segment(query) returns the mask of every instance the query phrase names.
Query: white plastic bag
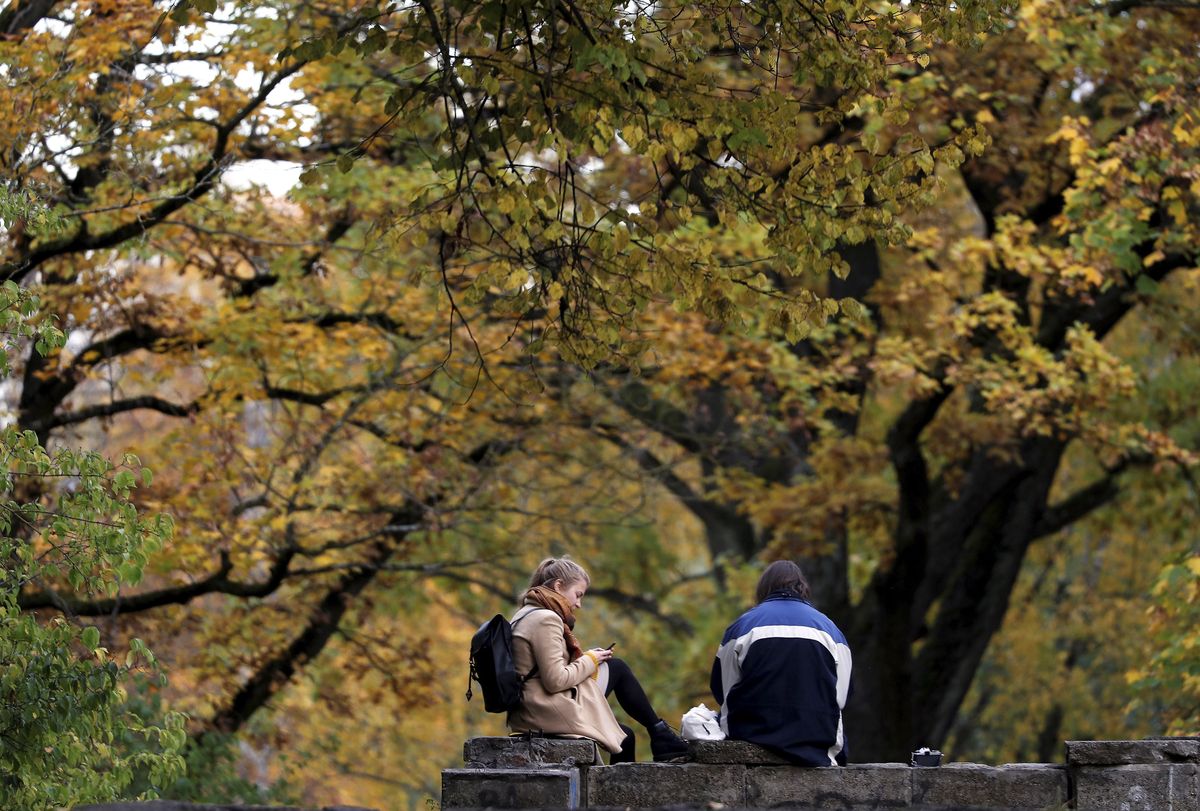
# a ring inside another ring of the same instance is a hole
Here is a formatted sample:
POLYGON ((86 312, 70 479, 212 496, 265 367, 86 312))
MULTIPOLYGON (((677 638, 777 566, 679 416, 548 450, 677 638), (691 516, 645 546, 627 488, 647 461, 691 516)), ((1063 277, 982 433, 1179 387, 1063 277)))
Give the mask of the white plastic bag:
POLYGON ((725 739, 725 733, 721 730, 718 714, 702 703, 686 712, 682 718, 680 735, 686 740, 709 741, 717 741, 725 739))

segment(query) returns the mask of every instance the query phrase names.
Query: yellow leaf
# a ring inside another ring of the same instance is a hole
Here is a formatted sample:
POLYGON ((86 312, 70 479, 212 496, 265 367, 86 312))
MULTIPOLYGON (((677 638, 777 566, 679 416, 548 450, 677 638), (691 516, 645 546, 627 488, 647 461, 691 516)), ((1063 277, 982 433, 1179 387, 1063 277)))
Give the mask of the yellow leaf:
POLYGON ((1187 212, 1185 204, 1182 200, 1177 199, 1172 201, 1168 206, 1168 212, 1174 220, 1176 225, 1185 225, 1187 221, 1187 212))
POLYGON ((1185 565, 1192 573, 1198 577, 1200 577, 1200 555, 1189 558, 1186 562, 1185 565))

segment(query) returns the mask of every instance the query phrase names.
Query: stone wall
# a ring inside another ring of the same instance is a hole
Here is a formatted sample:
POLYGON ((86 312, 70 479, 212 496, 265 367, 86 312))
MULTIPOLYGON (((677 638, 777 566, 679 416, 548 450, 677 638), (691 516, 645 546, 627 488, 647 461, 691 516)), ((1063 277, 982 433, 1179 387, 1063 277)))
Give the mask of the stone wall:
POLYGON ((840 768, 809 769, 792 766, 765 750, 740 742, 695 742, 686 762, 601 765, 596 747, 589 741, 536 738, 476 738, 464 746, 465 767, 442 772, 442 808, 616 808, 645 809, 665 807, 835 809, 850 811, 903 808, 945 811, 1039 811, 1069 807, 1081 811, 1200 811, 1200 739, 1161 739, 1138 741, 1066 742, 1067 765, 1033 764, 986 765, 961 763, 918 769, 904 764, 858 764, 840 768))

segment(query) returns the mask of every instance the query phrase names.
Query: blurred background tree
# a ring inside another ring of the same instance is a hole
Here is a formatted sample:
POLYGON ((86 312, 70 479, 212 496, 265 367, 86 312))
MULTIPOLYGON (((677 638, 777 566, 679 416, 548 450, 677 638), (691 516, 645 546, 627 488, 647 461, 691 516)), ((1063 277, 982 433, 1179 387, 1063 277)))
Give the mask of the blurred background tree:
POLYGON ((133 496, 141 509, 174 517, 175 537, 147 559, 144 582, 97 595, 44 571, 13 596, 24 617, 98 623, 114 651, 142 637, 171 672, 168 689, 136 700, 189 714, 191 772, 172 797, 352 801, 386 808, 422 805, 468 734, 500 732, 501 720, 463 702, 466 641, 479 621, 512 605, 538 558, 569 551, 594 574, 582 635, 600 645, 617 638, 669 718, 702 699, 720 630, 747 604, 762 560, 789 555, 806 566, 821 606, 850 635, 857 688, 847 721, 854 760, 902 760, 914 745, 939 745, 961 760, 1057 759, 1060 739, 1197 730, 1187 618, 1195 597, 1194 494, 1198 99, 1194 9, 1156 2, 651 4, 524 2, 373 4, 97 0, 4 6, 4 197, 47 200, 60 228, 6 216, 0 273, 37 294, 72 339, 44 355, 24 346, 8 396, 12 424, 43 445, 134 451, 157 471, 133 496))

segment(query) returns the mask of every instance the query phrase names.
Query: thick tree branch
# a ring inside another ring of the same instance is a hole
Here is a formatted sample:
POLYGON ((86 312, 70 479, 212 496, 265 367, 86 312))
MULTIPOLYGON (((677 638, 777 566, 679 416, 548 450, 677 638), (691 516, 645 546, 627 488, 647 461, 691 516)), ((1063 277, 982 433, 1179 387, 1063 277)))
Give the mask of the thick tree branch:
MULTIPOLYGON (((1036 342, 1044 347, 1056 351, 1061 348, 1070 327, 1078 323, 1089 327, 1099 340, 1105 337, 1137 303, 1135 279, 1130 279, 1122 284, 1115 284, 1096 294, 1091 302, 1071 300, 1057 307, 1047 307, 1038 326, 1036 342)), ((1174 271, 1196 265, 1196 257, 1174 254, 1163 258, 1143 270, 1142 275, 1156 282, 1161 282, 1174 271)), ((1148 255, 1153 248, 1145 246, 1141 251, 1148 255)))
POLYGON ((447 447, 444 443, 427 439, 415 442, 408 440, 390 431, 371 420, 351 419, 347 423, 370 434, 386 444, 415 453, 420 453, 432 447, 447 447))
POLYGON ((102 339, 94 342, 78 353, 72 362, 71 368, 79 373, 104 361, 113 359, 150 346, 156 341, 164 337, 164 333, 153 325, 138 323, 102 339))
POLYGON ((57 410, 90 369, 99 364, 152 346, 165 336, 156 327, 146 324, 136 324, 93 343, 78 353, 69 365, 61 371, 51 370, 58 355, 43 356, 31 350, 27 359, 18 407, 18 423, 22 428, 34 430, 44 444, 57 410))
POLYGON ((338 387, 326 391, 308 392, 284 387, 274 386, 269 384, 264 386, 263 392, 268 398, 316 406, 322 406, 342 395, 351 392, 362 392, 362 387, 356 386, 338 387))
POLYGON ((690 509, 704 501, 704 497, 697 492, 694 488, 675 473, 671 466, 663 462, 650 451, 627 440, 616 426, 597 424, 590 427, 594 432, 618 448, 627 456, 638 464, 639 468, 661 483, 681 502, 690 509))
MULTIPOLYGON (((1095 510, 1111 502, 1120 492, 1118 481, 1120 474, 1130 466, 1131 462, 1124 461, 1107 471, 1105 475, 1074 493, 1056 504, 1047 506, 1033 530, 1033 539, 1037 539, 1057 532, 1077 522, 1095 510)), ((1143 459, 1139 462, 1148 462, 1150 459, 1143 459)))
POLYGON ((10 0, 4 10, 0 12, 0 32, 9 35, 16 35, 32 27, 48 15, 56 4, 58 0, 10 0))
MULTIPOLYGON (((886 442, 899 485, 899 524, 897 530, 897 550, 902 556, 906 549, 918 544, 923 545, 927 542, 930 486, 927 464, 920 446, 920 437, 925 428, 930 424, 952 391, 950 387, 943 385, 929 397, 912 402, 899 416, 888 431, 886 442)), ((941 380, 945 373, 939 368, 934 377, 941 380)))
POLYGON ((690 425, 690 418, 686 413, 672 405, 655 397, 645 383, 636 380, 613 389, 606 388, 602 391, 617 405, 651 429, 671 440, 687 451, 697 453, 701 452, 701 445, 690 425))
POLYGON ((663 611, 657 599, 645 594, 632 594, 616 588, 591 586, 588 590, 588 596, 602 599, 628 610, 635 611, 646 614, 663 623, 677 633, 690 634, 694 632, 693 625, 683 617, 663 611))
MULTIPOLYGON (((268 272, 256 275, 247 280, 239 280, 232 294, 236 297, 250 297, 263 289, 277 285, 281 277, 277 274, 268 272)), ((333 220, 321 241, 326 246, 332 246, 347 233, 358 219, 351 208, 333 220)), ((308 252, 302 259, 301 276, 311 276, 316 270, 324 253, 324 248, 308 252)))
POLYGON ((318 656, 336 631, 351 602, 375 579, 381 567, 394 552, 396 543, 388 541, 376 545, 361 567, 350 571, 341 577, 311 614, 303 630, 285 649, 262 664, 237 692, 226 706, 216 713, 209 723, 209 729, 226 733, 236 732, 253 714, 283 688, 301 667, 318 656))
POLYGON ((385 333, 416 342, 426 340, 427 336, 407 332, 405 326, 401 321, 382 312, 345 312, 331 311, 319 314, 286 319, 284 323, 304 323, 324 329, 347 325, 365 325, 374 327, 385 333))
POLYGON ((260 582, 243 582, 228 579, 233 566, 226 551, 221 553, 219 567, 216 572, 198 581, 184 585, 153 590, 143 593, 96 600, 86 600, 43 592, 23 593, 18 600, 18 605, 23 610, 59 608, 77 616, 102 616, 142 612, 170 605, 185 605, 201 596, 214 593, 246 598, 267 596, 275 592, 290 575, 289 568, 297 550, 291 549, 282 552, 272 565, 267 578, 260 582))
POLYGON ((144 409, 156 411, 174 417, 184 417, 196 414, 200 406, 196 401, 185 405, 176 404, 155 396, 144 396, 112 401, 83 408, 73 411, 54 415, 44 425, 49 429, 75 424, 99 417, 109 417, 130 411, 144 409))
POLYGON ((660 483, 703 524, 711 555, 715 560, 724 554, 734 552, 747 559, 759 548, 759 537, 752 523, 733 506, 722 503, 698 491, 674 472, 672 468, 648 450, 626 440, 618 428, 601 424, 590 427, 599 435, 620 449, 644 471, 660 483))

